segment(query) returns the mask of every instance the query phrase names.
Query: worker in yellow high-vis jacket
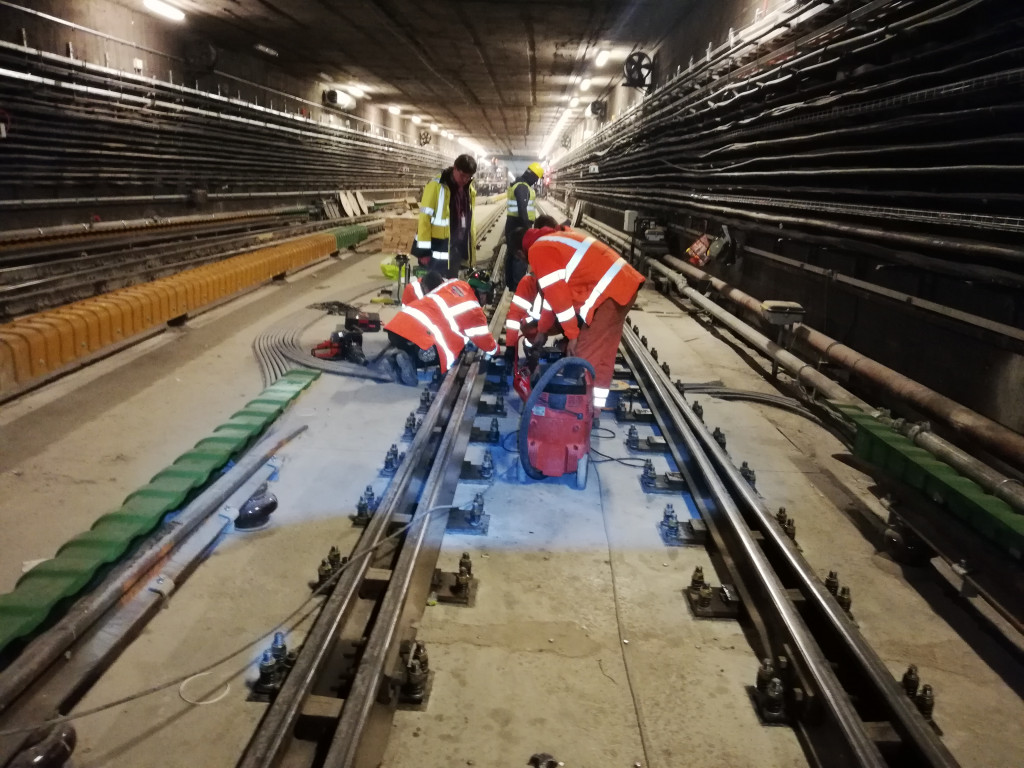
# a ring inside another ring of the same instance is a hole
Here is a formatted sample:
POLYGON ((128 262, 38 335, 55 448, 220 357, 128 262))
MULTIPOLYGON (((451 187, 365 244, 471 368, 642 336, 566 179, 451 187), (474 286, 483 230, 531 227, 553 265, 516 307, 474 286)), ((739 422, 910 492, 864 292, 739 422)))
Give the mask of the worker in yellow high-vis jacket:
POLYGON ((475 223, 473 217, 476 193, 471 181, 478 165, 471 155, 464 154, 457 157, 452 166, 444 170, 424 187, 420 205, 417 235, 413 250, 414 255, 419 256, 429 254, 432 258, 431 269, 449 278, 458 278, 460 268, 474 266, 476 259, 475 223))
MULTIPOLYGON (((527 230, 532 227, 537 217, 535 184, 544 176, 544 169, 539 163, 535 162, 529 165, 525 172, 514 180, 507 191, 505 235, 506 245, 512 241, 512 233, 519 229, 527 230)), ((514 292, 519 281, 526 271, 525 261, 517 260, 513 251, 507 247, 505 261, 505 283, 509 290, 514 292)))

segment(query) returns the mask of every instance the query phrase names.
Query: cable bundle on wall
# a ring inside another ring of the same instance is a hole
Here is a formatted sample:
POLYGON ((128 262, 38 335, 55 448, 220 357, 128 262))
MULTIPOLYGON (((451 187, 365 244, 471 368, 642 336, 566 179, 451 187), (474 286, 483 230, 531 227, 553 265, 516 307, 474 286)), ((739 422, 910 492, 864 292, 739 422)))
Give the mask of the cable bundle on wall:
POLYGON ((436 153, 366 133, 313 122, 305 117, 153 79, 122 73, 5 43, 0 45, 0 98, 14 125, 0 146, 5 170, 0 183, 6 208, 29 208, 34 200, 92 199, 99 202, 150 196, 155 201, 182 194, 226 198, 306 196, 312 191, 327 194, 339 189, 409 189, 421 186, 448 160, 436 153))
POLYGON ((615 209, 636 208, 650 212, 680 213, 757 230, 796 233, 817 242, 859 249, 883 262, 914 263, 946 273, 1006 286, 1021 286, 1024 260, 1020 153, 1024 138, 1016 129, 1024 113, 1019 83, 1024 82, 1024 50, 1019 41, 1024 8, 991 0, 934 3, 907 0, 889 2, 808 4, 822 11, 795 22, 787 33, 756 48, 756 59, 745 54, 752 46, 737 44, 734 57, 725 56, 686 71, 626 116, 558 162, 558 184, 573 196, 615 209))

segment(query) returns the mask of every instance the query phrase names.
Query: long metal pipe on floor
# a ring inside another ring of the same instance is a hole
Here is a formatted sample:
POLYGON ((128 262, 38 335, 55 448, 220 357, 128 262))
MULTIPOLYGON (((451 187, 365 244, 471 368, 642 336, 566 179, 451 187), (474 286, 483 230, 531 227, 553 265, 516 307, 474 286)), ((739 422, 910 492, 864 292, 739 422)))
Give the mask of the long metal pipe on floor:
POLYGON ((167 525, 145 542, 131 558, 116 566, 97 588, 77 601, 60 621, 28 644, 15 664, 0 675, 0 712, 5 709, 93 624, 163 560, 169 551, 212 514, 284 445, 306 430, 304 425, 284 435, 271 434, 253 448, 229 471, 223 475, 192 501, 171 524, 167 525))

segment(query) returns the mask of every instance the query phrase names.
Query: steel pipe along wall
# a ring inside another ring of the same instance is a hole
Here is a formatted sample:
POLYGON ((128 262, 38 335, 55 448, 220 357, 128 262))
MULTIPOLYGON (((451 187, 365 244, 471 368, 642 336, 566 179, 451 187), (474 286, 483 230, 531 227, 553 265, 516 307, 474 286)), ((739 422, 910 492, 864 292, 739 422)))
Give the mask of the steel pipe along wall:
POLYGON ((168 322, 260 285, 275 277, 307 266, 368 237, 366 226, 354 225, 305 236, 230 258, 217 263, 183 271, 173 276, 119 290, 28 316, 0 326, 0 400, 7 399, 163 328, 168 322))

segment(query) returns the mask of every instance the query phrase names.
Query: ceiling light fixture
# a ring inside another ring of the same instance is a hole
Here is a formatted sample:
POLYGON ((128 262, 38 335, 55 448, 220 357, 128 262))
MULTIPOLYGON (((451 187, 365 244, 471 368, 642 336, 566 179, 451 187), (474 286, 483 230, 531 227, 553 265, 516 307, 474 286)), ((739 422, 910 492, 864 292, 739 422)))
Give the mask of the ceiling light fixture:
POLYGON ((584 78, 580 84, 580 90, 585 92, 589 90, 591 85, 591 80, 588 78, 584 78))
POLYGON ((265 45, 261 43, 254 44, 254 49, 266 55, 274 57, 278 57, 279 55, 278 51, 265 45))
POLYGON ((569 108, 576 108, 579 104, 579 99, 575 97, 574 97, 570 100, 569 104, 569 108))
POLYGON ((396 105, 392 105, 388 107, 389 113, 393 115, 399 115, 401 112, 401 108, 396 105))
POLYGON ((411 117, 411 121, 415 124, 418 125, 422 123, 422 118, 418 116, 415 115, 411 117))
POLYGON ((556 141, 560 138, 574 116, 573 111, 565 110, 556 121, 539 153, 541 157, 551 157, 551 153, 555 145, 556 141))
POLYGON ((596 67, 600 68, 606 63, 610 55, 609 50, 600 50, 597 55, 595 62, 596 67))
POLYGON ((430 126, 430 130, 435 133, 439 132, 439 126, 436 124, 431 124, 430 126))
POLYGON ((179 22, 185 20, 185 14, 179 9, 161 0, 144 0, 144 6, 155 13, 171 20, 179 22))

